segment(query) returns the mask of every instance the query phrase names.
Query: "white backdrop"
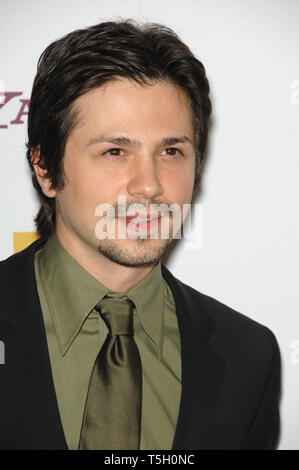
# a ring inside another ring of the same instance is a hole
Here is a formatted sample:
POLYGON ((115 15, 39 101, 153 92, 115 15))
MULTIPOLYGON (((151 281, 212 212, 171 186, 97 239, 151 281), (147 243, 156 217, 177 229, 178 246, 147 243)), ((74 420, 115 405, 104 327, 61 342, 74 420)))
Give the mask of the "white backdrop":
POLYGON ((267 326, 275 333, 281 349, 283 373, 283 392, 281 404, 281 435, 279 449, 299 449, 299 403, 298 397, 299 377, 299 340, 298 235, 299 157, 298 153, 299 103, 299 2, 295 0, 138 0, 42 0, 0 0, 0 81, 3 92, 21 92, 0 109, 0 127, 0 143, 0 209, 1 213, 0 260, 13 253, 12 233, 34 230, 33 217, 38 206, 25 159, 26 115, 17 117, 22 105, 26 113, 26 102, 29 98, 39 56, 48 44, 71 30, 90 25, 104 20, 131 17, 141 21, 155 21, 172 27, 204 63, 211 84, 214 115, 207 162, 200 196, 196 202, 203 204, 203 243, 200 249, 186 249, 185 242, 180 242, 169 258, 167 264, 172 273, 188 284, 267 326))

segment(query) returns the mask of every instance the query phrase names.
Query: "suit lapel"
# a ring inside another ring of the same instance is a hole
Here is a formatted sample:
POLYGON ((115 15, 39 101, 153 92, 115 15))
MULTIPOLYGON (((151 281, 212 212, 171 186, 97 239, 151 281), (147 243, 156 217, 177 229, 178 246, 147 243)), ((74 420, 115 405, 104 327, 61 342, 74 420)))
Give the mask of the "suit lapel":
POLYGON ((200 300, 201 294, 177 280, 162 264, 162 273, 171 288, 175 301, 181 340, 182 382, 182 389, 178 420, 173 445, 173 450, 186 449, 214 449, 221 445, 221 434, 223 439, 223 430, 218 427, 221 397, 225 373, 225 363, 210 346, 209 342, 215 329, 212 319, 202 306, 200 300))
POLYGON ((6 390, 9 401, 13 406, 19 422, 24 431, 24 438, 28 444, 28 448, 41 449, 67 449, 66 443, 60 418, 53 380, 42 313, 36 286, 34 270, 34 254, 37 248, 46 242, 41 238, 25 250, 16 255, 13 262, 7 263, 6 269, 2 269, 0 276, 5 271, 5 284, 6 288, 0 311, 5 312, 4 322, 0 324, 0 333, 4 339, 5 349, 5 364, 3 372, 3 385, 6 390))

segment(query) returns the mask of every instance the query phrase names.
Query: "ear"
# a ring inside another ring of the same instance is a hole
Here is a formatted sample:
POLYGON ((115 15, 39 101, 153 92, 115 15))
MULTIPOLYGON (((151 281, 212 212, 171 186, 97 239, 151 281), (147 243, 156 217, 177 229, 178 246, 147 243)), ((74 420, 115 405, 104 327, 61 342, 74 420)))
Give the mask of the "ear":
POLYGON ((37 147, 31 150, 31 160, 34 168, 35 174, 39 184, 40 184, 42 190, 45 195, 50 198, 56 197, 57 193, 56 189, 52 189, 51 183, 51 179, 45 175, 47 175, 47 170, 42 168, 41 169, 39 158, 40 160, 40 146, 37 146, 37 147))

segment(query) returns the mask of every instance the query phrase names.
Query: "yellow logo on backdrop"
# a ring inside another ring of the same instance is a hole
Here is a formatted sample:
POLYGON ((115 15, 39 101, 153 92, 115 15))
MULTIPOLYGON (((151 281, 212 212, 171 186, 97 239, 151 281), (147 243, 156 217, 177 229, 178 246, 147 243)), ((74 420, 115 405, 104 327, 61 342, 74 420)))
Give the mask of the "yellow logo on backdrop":
POLYGON ((16 253, 26 248, 40 237, 37 232, 13 232, 13 245, 14 253, 16 253))

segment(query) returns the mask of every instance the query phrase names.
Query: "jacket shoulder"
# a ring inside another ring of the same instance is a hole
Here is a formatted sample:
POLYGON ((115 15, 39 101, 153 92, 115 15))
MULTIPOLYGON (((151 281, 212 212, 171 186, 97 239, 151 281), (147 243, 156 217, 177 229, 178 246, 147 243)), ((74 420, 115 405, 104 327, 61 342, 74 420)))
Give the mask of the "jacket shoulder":
POLYGON ((36 287, 34 269, 34 253, 47 242, 45 238, 40 238, 23 250, 8 257, 0 262, 0 321, 6 319, 10 321, 15 315, 9 317, 9 312, 16 312, 25 311, 28 305, 31 305, 33 300, 36 298, 36 287))
POLYGON ((0 276, 6 276, 10 273, 17 274, 19 269, 25 266, 33 260, 34 254, 37 250, 45 244, 47 240, 44 238, 39 238, 39 239, 30 244, 29 246, 22 250, 9 256, 5 259, 0 260, 0 276))
POLYGON ((224 355, 233 362, 252 361, 261 361, 268 364, 272 362, 273 354, 279 355, 278 343, 274 334, 268 327, 244 314, 225 304, 213 297, 203 293, 177 279, 167 269, 167 273, 174 279, 185 297, 188 307, 188 311, 191 311, 195 322, 198 316, 206 316, 213 325, 213 334, 211 335, 210 344, 218 351, 220 355, 224 355))

